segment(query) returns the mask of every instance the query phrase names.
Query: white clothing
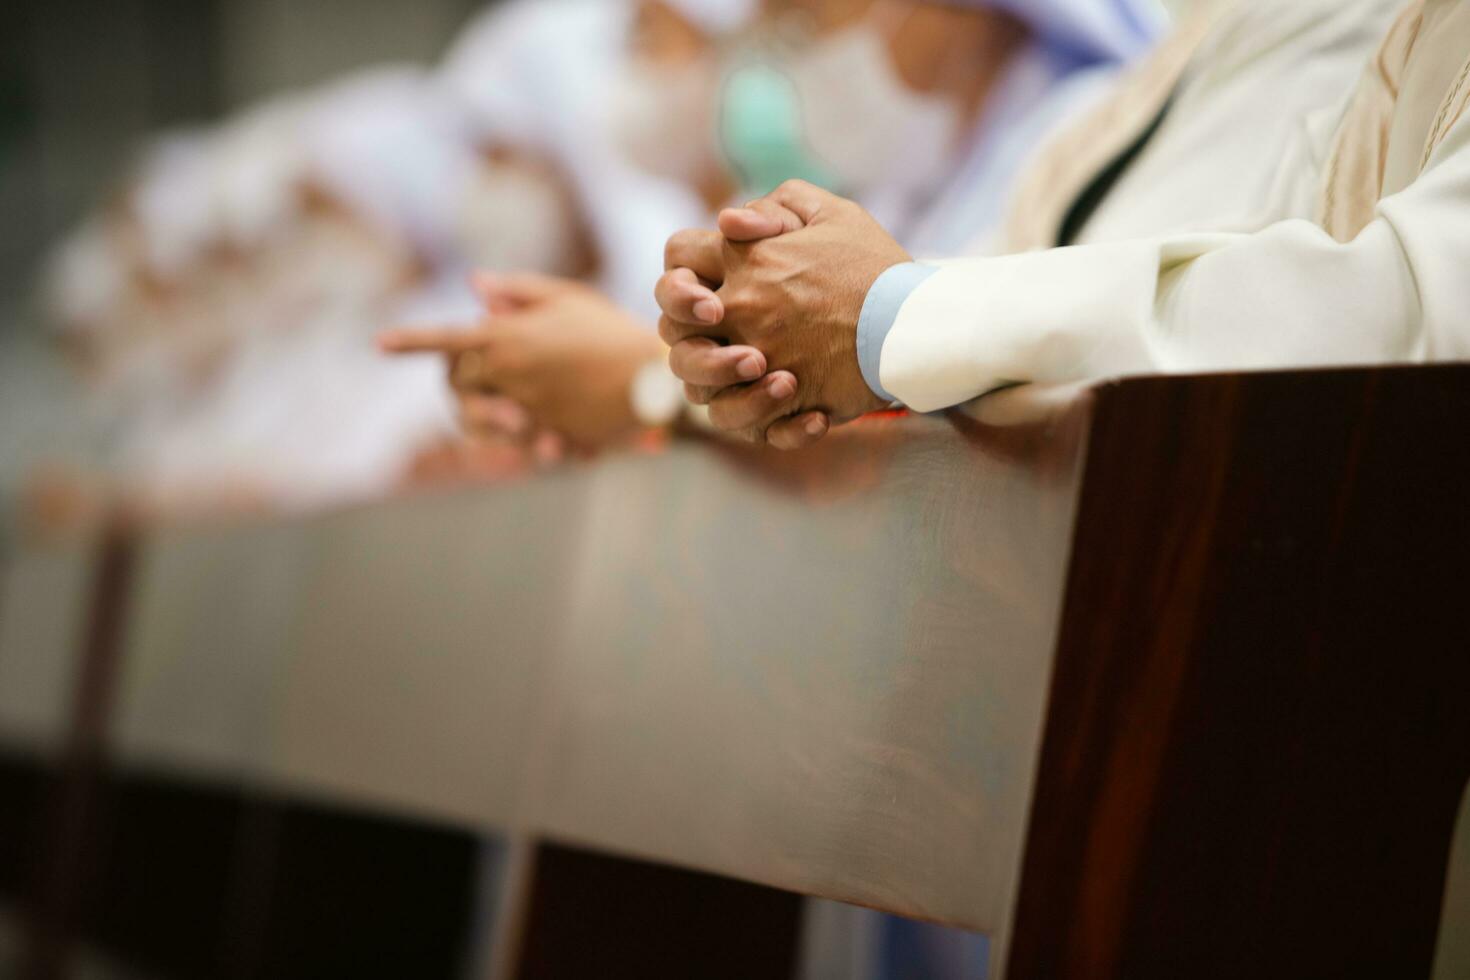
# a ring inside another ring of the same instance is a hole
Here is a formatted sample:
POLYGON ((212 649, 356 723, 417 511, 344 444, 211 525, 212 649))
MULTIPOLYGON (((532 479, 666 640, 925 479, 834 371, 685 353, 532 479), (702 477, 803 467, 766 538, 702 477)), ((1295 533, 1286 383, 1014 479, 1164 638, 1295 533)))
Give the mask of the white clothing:
POLYGON ((669 5, 691 24, 710 37, 719 37, 733 32, 744 26, 754 15, 758 0, 668 0, 669 5))
MULTIPOLYGON (((1336 240, 1318 223, 1300 218, 1278 223, 1254 234, 1188 234, 944 263, 908 293, 881 344, 878 369, 882 387, 918 411, 937 410, 1018 381, 1060 382, 1107 375, 1470 358, 1470 330, 1465 329, 1470 287, 1470 121, 1462 117, 1446 129, 1443 109, 1464 108, 1464 91, 1422 81, 1449 78, 1465 86, 1466 51, 1470 51, 1470 7, 1455 0, 1429 0, 1412 50, 1406 52, 1403 89, 1388 126, 1388 160, 1417 156, 1424 164, 1401 189, 1387 186, 1371 220, 1349 241, 1336 240)), ((1299 161, 1292 197, 1303 200, 1302 187, 1321 187, 1327 175, 1299 161)), ((1326 159, 1329 143, 1314 147, 1316 159, 1326 159)))
POLYGON ((409 245, 424 264, 432 268, 453 259, 452 230, 461 192, 468 186, 477 160, 466 123, 427 73, 411 68, 373 70, 334 85, 317 95, 296 136, 307 177, 376 228, 384 237, 409 245))
POLYGON ((1172 99, 1162 125, 1081 230, 1076 245, 1201 229, 1251 231, 1288 216, 1310 215, 1310 205, 1282 193, 1282 174, 1320 168, 1323 160, 1313 158, 1342 113, 1344 95, 1348 93, 1400 7, 1401 0, 1245 0, 1222 14, 1196 53, 1172 99))

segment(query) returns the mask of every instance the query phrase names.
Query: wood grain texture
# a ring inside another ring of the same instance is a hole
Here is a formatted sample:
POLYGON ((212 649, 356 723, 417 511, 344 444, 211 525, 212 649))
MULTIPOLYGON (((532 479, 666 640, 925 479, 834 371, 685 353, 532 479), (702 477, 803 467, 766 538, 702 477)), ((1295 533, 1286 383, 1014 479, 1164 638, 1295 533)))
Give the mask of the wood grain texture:
POLYGON ((1470 774, 1470 619, 1465 610, 1464 559, 1470 548, 1470 368, 1446 368, 1129 381, 1099 390, 1007 977, 1012 978, 1424 977, 1429 973, 1453 819, 1470 774))

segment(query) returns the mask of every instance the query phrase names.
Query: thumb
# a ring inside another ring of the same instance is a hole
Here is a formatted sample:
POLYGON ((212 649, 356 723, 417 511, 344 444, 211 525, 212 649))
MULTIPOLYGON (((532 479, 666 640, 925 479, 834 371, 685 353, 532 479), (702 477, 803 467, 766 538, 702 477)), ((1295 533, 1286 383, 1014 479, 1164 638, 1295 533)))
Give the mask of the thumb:
POLYGON ((742 208, 724 210, 719 216, 719 230, 731 242, 747 243, 774 237, 799 230, 805 226, 805 222, 794 212, 768 199, 760 199, 742 208))
POLYGON ((843 201, 844 199, 805 181, 799 180, 788 180, 781 185, 765 199, 795 214, 805 226, 820 222, 825 212, 830 212, 833 205, 843 201))
POLYGON ((471 278, 471 285, 477 295, 490 311, 496 313, 505 313, 547 301, 572 286, 568 281, 556 277, 532 273, 505 274, 485 272, 477 272, 471 278))

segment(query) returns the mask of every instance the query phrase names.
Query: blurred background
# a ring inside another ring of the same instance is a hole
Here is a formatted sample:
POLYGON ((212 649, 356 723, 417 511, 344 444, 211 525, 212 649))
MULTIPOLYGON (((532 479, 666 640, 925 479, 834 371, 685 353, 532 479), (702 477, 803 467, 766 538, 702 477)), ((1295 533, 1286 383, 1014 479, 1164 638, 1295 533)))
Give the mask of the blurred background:
POLYGON ((361 67, 406 60, 430 65, 474 13, 490 5, 483 0, 121 0, 9 0, 0 7, 0 371, 0 496, 12 501, 24 471, 38 459, 85 464, 100 452, 74 389, 77 383, 38 328, 36 286, 47 249, 115 189, 148 135, 164 129, 217 119, 271 96, 327 81, 361 67))
MULTIPOLYGON (((4 515, 50 513, 59 524, 119 487, 165 514, 235 498, 301 507, 397 490, 403 473, 503 469, 504 460, 445 449, 471 406, 451 404, 440 369, 425 359, 390 364, 372 352, 374 331, 405 321, 472 322, 480 308, 463 285, 468 268, 535 269, 598 286, 608 302, 579 314, 564 303, 556 315, 575 322, 599 312, 616 323, 596 339, 607 347, 593 375, 618 379, 603 403, 560 401, 573 438, 601 448, 632 428, 623 391, 655 350, 649 293, 664 238, 675 228, 707 223, 719 203, 787 176, 807 176, 859 199, 886 220, 881 199, 910 191, 888 173, 826 173, 781 143, 779 96, 761 76, 724 88, 758 112, 709 123, 712 65, 740 46, 738 25, 760 8, 755 3, 425 0, 10 0, 0 11, 0 500, 4 515), (681 134, 704 124, 713 143, 743 140, 751 156, 719 160, 681 134), (365 391, 395 391, 393 399, 361 400, 365 391), (274 225, 257 214, 291 211, 274 225), (611 414, 623 429, 596 428, 611 414)), ((1040 24, 1083 5, 1041 0, 1009 7, 1040 24)), ((1082 59, 1110 72, 1147 37, 1082 59)), ((767 10, 862 11, 868 3, 780 3, 767 10)), ((888 107, 927 116, 925 98, 895 89, 888 107)), ((955 250, 960 238, 907 241, 913 251, 955 250)), ((542 420, 533 406, 512 406, 511 428, 542 420)), ((1156 6, 1155 0, 1116 0, 1117 18, 1156 6)), ((847 159, 869 159, 882 147, 835 146, 847 159)), ((958 226, 966 215, 941 198, 936 209, 958 226)), ((826 93, 840 119, 843 92, 826 93)), ((987 29, 1005 36, 1003 13, 987 29)))

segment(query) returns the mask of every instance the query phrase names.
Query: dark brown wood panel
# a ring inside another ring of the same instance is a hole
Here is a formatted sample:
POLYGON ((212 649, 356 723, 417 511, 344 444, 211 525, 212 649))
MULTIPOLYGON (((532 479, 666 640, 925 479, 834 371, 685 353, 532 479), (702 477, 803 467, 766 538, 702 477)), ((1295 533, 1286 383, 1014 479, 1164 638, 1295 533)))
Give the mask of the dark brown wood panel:
POLYGON ((0 751, 0 903, 19 908, 30 901, 39 869, 37 842, 41 837, 43 806, 51 779, 49 771, 41 760, 23 754, 0 751))
POLYGON ((1470 368, 1447 367, 1128 381, 1099 389, 1007 976, 1015 980, 1078 978, 1423 977, 1429 973, 1453 820, 1470 772, 1470 626, 1464 573, 1470 542, 1470 368))
POLYGON ((122 528, 109 528, 102 534, 97 547, 98 554, 77 661, 69 723, 56 777, 45 806, 44 827, 38 846, 42 856, 33 903, 29 909, 31 947, 28 968, 34 976, 45 980, 66 975, 87 885, 88 870, 92 867, 105 826, 99 807, 99 791, 105 764, 107 732, 113 707, 129 608, 137 541, 122 528))
POLYGON ((495 847, 464 830, 246 791, 234 786, 153 773, 105 771, 94 786, 91 813, 95 831, 75 867, 77 904, 66 947, 47 975, 73 976, 77 950, 87 949, 131 976, 240 980, 396 977, 460 979, 478 954, 484 862, 495 847))
POLYGON ((697 977, 703 980, 789 980, 795 970, 802 904, 795 894, 706 874, 615 858, 553 844, 537 848, 519 950, 517 980, 650 980, 654 978, 697 977))

